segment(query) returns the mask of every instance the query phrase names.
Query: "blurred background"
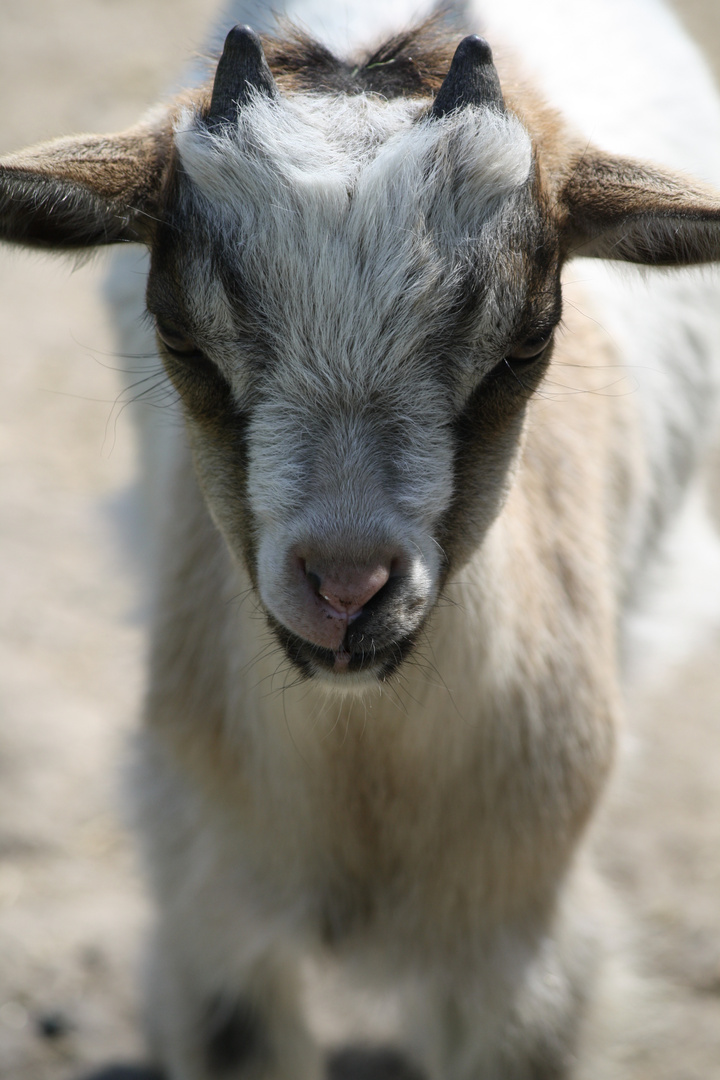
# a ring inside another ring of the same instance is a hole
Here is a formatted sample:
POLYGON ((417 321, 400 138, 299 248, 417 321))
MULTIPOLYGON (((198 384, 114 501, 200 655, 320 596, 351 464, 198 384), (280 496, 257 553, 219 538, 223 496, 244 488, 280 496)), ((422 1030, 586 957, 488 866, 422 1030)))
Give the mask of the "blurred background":
MULTIPOLYGON (((126 540, 133 516, 132 482, 137 468, 132 420, 122 406, 114 341, 101 298, 105 254, 78 268, 68 262, 3 249, 0 253, 0 822, 0 1077, 4 1080, 73 1080, 108 1062, 141 1059, 136 982, 147 909, 122 820, 119 776, 142 693, 144 597, 126 540)), ((641 946, 644 968, 663 985, 663 1023, 637 1055, 637 1080, 720 1080, 720 636, 715 633, 683 668, 659 673, 653 690, 631 703, 632 756, 613 788, 598 835, 599 859, 629 912, 641 946)), ((121 130, 178 81, 220 6, 214 0, 0 0, 0 154, 61 133, 121 130)), ((677 0, 674 5, 720 77, 720 5, 717 0, 677 0)))

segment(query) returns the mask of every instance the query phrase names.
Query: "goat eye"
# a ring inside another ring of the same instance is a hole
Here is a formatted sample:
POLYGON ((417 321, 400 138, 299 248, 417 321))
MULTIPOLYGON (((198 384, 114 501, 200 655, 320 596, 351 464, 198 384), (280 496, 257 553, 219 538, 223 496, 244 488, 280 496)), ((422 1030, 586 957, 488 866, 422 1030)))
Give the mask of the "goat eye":
POLYGON ((170 352, 187 356, 197 355, 200 351, 195 341, 174 324, 166 321, 155 320, 157 332, 162 342, 170 352))
POLYGON ((511 360, 526 361, 531 361, 537 359, 547 348, 552 338, 552 333, 549 334, 537 335, 530 337, 523 342, 513 348, 512 352, 509 353, 507 358, 511 360))

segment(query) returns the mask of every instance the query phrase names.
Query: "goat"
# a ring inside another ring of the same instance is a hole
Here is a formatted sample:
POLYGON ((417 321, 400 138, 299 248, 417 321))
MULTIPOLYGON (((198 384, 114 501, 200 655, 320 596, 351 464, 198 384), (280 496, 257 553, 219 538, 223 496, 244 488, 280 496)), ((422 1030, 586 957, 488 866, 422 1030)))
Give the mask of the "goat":
MULTIPOLYGON (((230 30, 211 85, 185 93, 120 136, 61 139, 0 162, 0 235, 7 241, 64 252, 138 241, 152 252, 146 301, 186 428, 165 432, 151 671, 135 772, 135 798, 150 880, 161 910, 148 980, 151 1053, 174 1080, 204 1080, 224 1076, 319 1078, 323 1056, 303 1017, 298 971, 302 955, 332 956, 376 983, 415 984, 404 1021, 405 1049, 434 1077, 524 1080, 581 1075, 603 947, 585 910, 584 836, 611 767, 621 707, 623 629, 648 561, 676 516, 716 417, 718 314, 713 282, 689 271, 618 284, 601 264, 578 263, 579 256, 659 267, 684 266, 720 259, 720 196, 679 174, 626 157, 594 116, 598 148, 583 133, 582 93, 565 101, 568 122, 527 85, 513 59, 438 16, 346 61, 292 28, 262 40, 244 26, 230 30), (598 369, 623 363, 660 372, 635 394, 596 394, 598 369), (565 365, 572 371, 572 399, 553 399, 552 386, 565 365), (570 259, 586 288, 561 278, 570 259), (596 322, 561 300, 577 294, 596 322)), ((692 101, 705 131, 720 132, 720 113, 688 46, 658 7, 658 25, 641 24, 644 52, 692 101)), ((527 35, 551 100, 559 83, 558 57, 531 7, 517 3, 503 28, 510 41, 527 35)), ((720 167, 707 147, 696 169, 720 180, 720 167)), ((621 31, 589 43, 606 52, 623 40, 621 31)), ((653 142, 652 114, 634 138, 653 142)), ((616 102, 604 86, 595 89, 611 112, 616 102)), ((613 4, 598 5, 612 25, 613 4)))

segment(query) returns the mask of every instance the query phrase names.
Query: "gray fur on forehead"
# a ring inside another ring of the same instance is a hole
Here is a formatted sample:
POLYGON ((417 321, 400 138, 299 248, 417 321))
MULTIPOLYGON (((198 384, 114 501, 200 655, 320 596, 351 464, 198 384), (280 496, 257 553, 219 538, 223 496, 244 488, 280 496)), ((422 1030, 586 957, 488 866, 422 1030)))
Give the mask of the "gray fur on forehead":
POLYGON ((490 210, 525 183, 530 173, 532 153, 529 135, 514 116, 489 109, 468 107, 440 120, 417 119, 427 106, 426 99, 386 99, 363 95, 346 96, 298 93, 279 101, 258 95, 238 112, 238 126, 212 133, 190 113, 183 113, 176 126, 175 139, 184 170, 215 212, 251 223, 276 221, 279 227, 288 228, 288 214, 336 225, 344 221, 352 199, 361 200, 363 212, 372 216, 384 208, 401 209, 404 220, 443 203, 449 229, 464 232, 485 218, 490 210))
POLYGON ((425 346, 429 320, 453 308, 468 259, 468 244, 485 236, 483 247, 492 249, 497 225, 526 193, 532 162, 530 137, 517 119, 490 109, 466 108, 441 120, 421 117, 427 101, 357 96, 298 94, 279 101, 257 96, 239 111, 237 127, 214 133, 189 113, 178 122, 175 138, 195 217, 199 213, 235 279, 252 295, 266 335, 287 355, 295 349, 321 374, 328 361, 328 375, 335 381, 344 361, 351 368, 356 389, 370 378, 375 385, 408 354, 425 346))

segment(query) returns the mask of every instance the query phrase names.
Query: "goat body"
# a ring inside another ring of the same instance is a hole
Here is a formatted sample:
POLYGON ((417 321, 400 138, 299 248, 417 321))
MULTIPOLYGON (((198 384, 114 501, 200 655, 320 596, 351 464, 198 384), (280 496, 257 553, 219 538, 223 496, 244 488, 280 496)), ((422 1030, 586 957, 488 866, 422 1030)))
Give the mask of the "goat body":
POLYGON ((720 182, 720 109, 698 59, 663 8, 638 1, 564 13, 565 37, 557 32, 563 6, 518 3, 492 11, 500 35, 524 57, 466 36, 485 24, 470 12, 448 10, 405 32, 370 48, 388 12, 365 11, 367 48, 346 59, 291 28, 261 41, 245 28, 229 35, 213 84, 187 92, 122 135, 59 140, 0 161, 0 234, 5 240, 63 251, 137 240, 152 252, 146 299, 185 428, 164 430, 151 673, 133 788, 150 879, 161 908, 148 983, 151 1051, 174 1080, 235 1076, 303 1080, 321 1076, 323 1055, 302 1014, 301 957, 334 957, 373 981, 413 986, 400 1026, 406 1051, 434 1078, 520 1080, 582 1075, 602 950, 585 898, 582 838, 612 762, 620 707, 624 625, 647 561, 677 514, 716 415, 720 320, 713 282, 688 269, 618 281, 601 259, 675 268, 720 259, 720 196, 666 168, 684 164, 720 182), (624 365, 639 390, 607 392, 624 365), (582 20, 594 20, 583 46, 569 45, 582 20), (656 167, 622 156, 630 151, 664 160, 656 167))

